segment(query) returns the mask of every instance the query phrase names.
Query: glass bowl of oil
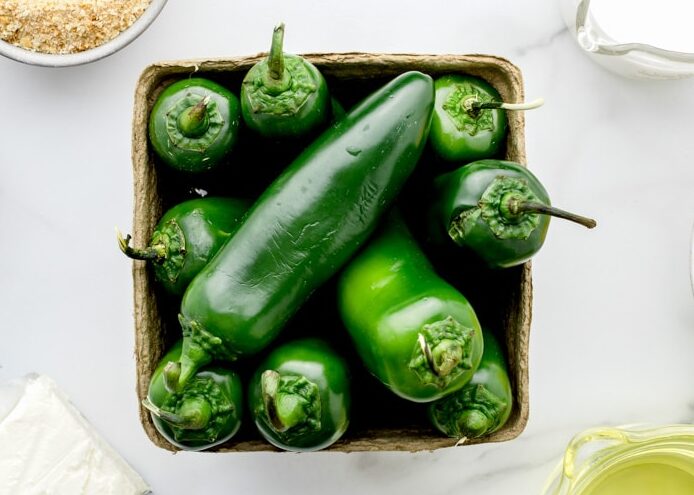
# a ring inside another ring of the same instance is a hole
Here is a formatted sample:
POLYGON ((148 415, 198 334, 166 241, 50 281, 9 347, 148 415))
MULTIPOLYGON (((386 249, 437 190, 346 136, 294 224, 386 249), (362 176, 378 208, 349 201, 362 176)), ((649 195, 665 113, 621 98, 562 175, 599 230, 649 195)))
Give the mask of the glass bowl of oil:
POLYGON ((671 425, 662 427, 635 426, 590 429, 576 436, 570 443, 562 460, 545 487, 543 495, 694 495, 694 425, 671 425))

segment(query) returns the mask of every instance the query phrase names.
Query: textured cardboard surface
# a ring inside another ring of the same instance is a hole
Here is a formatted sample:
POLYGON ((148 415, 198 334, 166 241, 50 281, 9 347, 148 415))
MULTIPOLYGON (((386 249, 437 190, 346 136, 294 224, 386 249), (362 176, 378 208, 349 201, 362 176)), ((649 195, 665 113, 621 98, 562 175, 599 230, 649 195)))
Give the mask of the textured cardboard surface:
MULTIPOLYGON (((160 190, 158 172, 147 140, 147 128, 149 112, 159 92, 171 82, 197 73, 241 76, 265 55, 227 59, 160 62, 147 67, 139 79, 135 94, 132 151, 134 182, 134 208, 133 237, 137 246, 146 243, 162 213, 163 196, 166 192, 160 190)), ((521 73, 518 68, 505 59, 484 55, 430 55, 343 53, 339 54, 309 54, 305 55, 328 79, 355 85, 365 84, 372 79, 388 78, 409 70, 418 70, 435 76, 452 73, 470 74, 484 78, 496 88, 505 101, 524 101, 521 73)), ((531 268, 529 264, 505 272, 502 284, 494 292, 500 303, 494 306, 495 316, 505 330, 511 378, 515 396, 513 412, 505 426, 494 434, 469 443, 501 442, 517 437, 526 426, 529 410, 528 379, 528 353, 532 298, 531 268)), ((152 372, 164 352, 166 343, 172 342, 181 330, 167 323, 161 313, 153 279, 144 262, 133 261, 136 372, 138 400, 145 398, 152 372)), ((334 451, 408 451, 431 450, 455 445, 454 439, 443 437, 427 425, 390 428, 371 428, 363 426, 359 428, 351 428, 341 440, 328 449, 334 451)), ((506 159, 525 163, 524 117, 522 112, 509 112, 506 159)), ((277 450, 261 439, 232 439, 211 452, 272 451, 277 450)), ((159 447, 173 451, 179 450, 167 442, 156 430, 147 411, 140 406, 141 422, 149 438, 159 447)))

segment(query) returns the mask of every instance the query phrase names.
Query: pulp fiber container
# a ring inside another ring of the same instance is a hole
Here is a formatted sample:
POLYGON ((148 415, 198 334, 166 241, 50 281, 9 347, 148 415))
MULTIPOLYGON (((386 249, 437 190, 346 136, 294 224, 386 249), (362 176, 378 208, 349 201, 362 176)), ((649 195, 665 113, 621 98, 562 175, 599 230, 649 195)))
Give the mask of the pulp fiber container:
MULTIPOLYGON (((146 244, 163 211, 203 190, 212 194, 224 194, 226 186, 244 192, 255 183, 242 175, 263 166, 255 161, 255 149, 248 145, 232 152, 235 171, 230 176, 182 177, 164 167, 155 160, 147 138, 148 115, 159 93, 172 82, 194 76, 207 77, 221 83, 238 95, 242 79, 248 70, 266 55, 260 54, 255 56, 224 59, 161 62, 147 67, 139 79, 135 93, 132 152, 134 180, 134 211, 133 234, 135 245, 146 244)), ((430 55, 344 53, 305 55, 325 76, 332 94, 348 108, 398 74, 416 69, 434 77, 454 73, 467 74, 484 78, 497 89, 504 101, 517 102, 524 100, 521 72, 513 64, 499 57, 483 55, 430 55)), ((528 262, 523 266, 492 272, 458 274, 455 266, 450 268, 452 279, 459 275, 464 281, 461 290, 471 302, 482 322, 504 334, 515 401, 511 417, 503 428, 491 435, 466 443, 498 442, 513 439, 524 430, 528 417, 528 351, 532 296, 531 267, 528 262)), ((442 436, 430 426, 420 405, 411 404, 398 398, 366 374, 358 362, 352 361, 354 391, 352 420, 349 429, 342 439, 327 450, 348 452, 363 451, 410 451, 431 450, 453 446, 456 440, 442 436)), ((176 316, 178 301, 174 301, 157 286, 151 271, 144 262, 134 261, 133 268, 137 394, 140 401, 145 398, 152 373, 167 348, 181 336, 176 316)), ((220 452, 272 451, 277 450, 259 437, 246 412, 243 430, 230 441, 210 450, 220 452)), ((523 112, 508 112, 508 135, 505 151, 505 159, 525 163, 524 118, 523 112)), ((140 407, 141 423, 152 442, 167 450, 179 450, 157 433, 146 408, 140 407)), ((320 329, 331 334, 346 333, 336 321, 335 328, 320 329)), ((252 367, 252 364, 234 363, 231 367, 252 367)), ((352 348, 346 339, 340 350, 352 348)), ((241 135, 240 143, 253 137, 241 135)))

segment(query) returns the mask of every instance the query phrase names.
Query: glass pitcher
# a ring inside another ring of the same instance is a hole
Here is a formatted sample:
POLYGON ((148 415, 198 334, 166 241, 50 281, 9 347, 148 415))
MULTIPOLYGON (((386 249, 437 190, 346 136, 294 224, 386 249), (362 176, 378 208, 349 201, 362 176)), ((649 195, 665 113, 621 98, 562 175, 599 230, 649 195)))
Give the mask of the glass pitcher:
POLYGON ((570 442, 564 457, 545 487, 543 495, 651 495, 655 494, 684 495, 694 494, 694 425, 673 425, 657 428, 643 427, 599 428, 588 430, 578 435, 570 442))
POLYGON ((639 78, 670 79, 694 76, 694 31, 690 26, 694 13, 694 0, 560 0, 561 9, 567 25, 582 49, 597 62, 611 70, 625 76, 639 78))

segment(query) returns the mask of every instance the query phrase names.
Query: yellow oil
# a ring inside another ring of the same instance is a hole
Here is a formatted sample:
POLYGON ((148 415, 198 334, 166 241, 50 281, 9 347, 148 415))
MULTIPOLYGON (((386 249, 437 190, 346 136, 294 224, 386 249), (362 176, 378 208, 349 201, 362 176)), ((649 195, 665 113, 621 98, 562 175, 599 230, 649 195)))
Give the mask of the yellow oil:
POLYGON ((581 495, 694 495, 694 464, 672 457, 651 458, 647 460, 633 460, 614 467, 593 481, 581 495))

